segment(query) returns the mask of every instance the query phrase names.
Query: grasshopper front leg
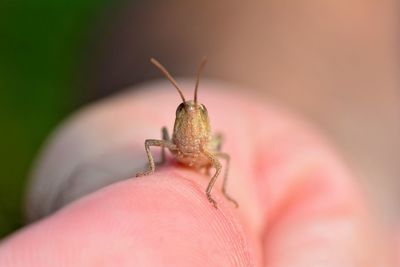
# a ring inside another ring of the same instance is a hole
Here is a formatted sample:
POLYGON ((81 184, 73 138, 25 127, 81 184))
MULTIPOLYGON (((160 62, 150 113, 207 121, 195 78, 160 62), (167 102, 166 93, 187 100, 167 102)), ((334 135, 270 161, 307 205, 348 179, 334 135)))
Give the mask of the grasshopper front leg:
POLYGON ((218 156, 225 159, 226 161, 226 168, 223 180, 222 192, 226 199, 232 202, 238 208, 238 204, 236 200, 235 200, 227 194, 226 189, 230 157, 228 154, 221 152, 217 152, 213 153, 206 151, 203 153, 210 159, 211 163, 211 164, 216 170, 209 183, 206 190, 206 194, 209 201, 217 209, 217 205, 215 200, 211 197, 211 193, 212 189, 214 186, 217 179, 221 172, 222 166, 220 162, 217 158, 218 156))
MULTIPOLYGON (((165 127, 163 127, 162 130, 162 140, 167 141, 165 142, 170 142, 170 139, 167 128, 165 127)), ((160 164, 160 165, 164 163, 166 158, 165 151, 165 146, 162 146, 161 157, 161 159, 159 163, 156 164, 160 164)))
POLYGON ((176 146, 172 143, 170 141, 162 140, 147 139, 145 142, 145 148, 148 160, 148 165, 149 167, 147 171, 136 173, 136 177, 148 175, 153 174, 155 170, 155 165, 153 157, 150 150, 150 146, 158 146, 163 148, 167 148, 171 150, 176 150, 176 146))
POLYGON ((209 159, 211 164, 215 169, 216 170, 209 183, 206 190, 206 194, 209 201, 216 209, 217 207, 216 201, 211 197, 211 192, 220 173, 222 168, 221 164, 217 158, 211 153, 208 151, 204 151, 204 153, 209 159))

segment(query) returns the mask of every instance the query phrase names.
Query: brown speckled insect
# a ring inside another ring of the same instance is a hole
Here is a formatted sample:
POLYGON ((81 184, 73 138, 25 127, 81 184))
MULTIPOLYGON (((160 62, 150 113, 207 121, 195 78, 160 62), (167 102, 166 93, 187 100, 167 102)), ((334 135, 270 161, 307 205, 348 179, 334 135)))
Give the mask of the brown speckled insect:
POLYGON ((145 140, 145 148, 148 159, 149 167, 147 171, 139 173, 135 176, 140 176, 153 174, 155 170, 155 165, 153 157, 150 150, 150 146, 157 146, 162 147, 161 162, 165 161, 165 148, 168 148, 175 157, 177 161, 185 165, 198 169, 205 168, 207 172, 214 166, 215 172, 208 185, 206 191, 207 198, 212 205, 217 208, 216 201, 212 198, 211 193, 213 187, 221 171, 222 166, 218 158, 226 159, 226 168, 223 180, 222 188, 222 192, 227 199, 234 203, 237 208, 237 202, 226 193, 226 189, 230 156, 226 153, 220 151, 222 140, 221 135, 211 135, 210 123, 207 110, 205 106, 197 101, 197 94, 200 75, 207 61, 205 57, 202 61, 197 72, 197 78, 194 93, 194 100, 190 100, 186 101, 182 92, 179 88, 176 82, 165 68, 156 60, 152 58, 150 61, 162 72, 177 90, 182 100, 176 111, 176 116, 172 140, 169 137, 166 126, 162 128, 162 140, 149 139, 145 140))

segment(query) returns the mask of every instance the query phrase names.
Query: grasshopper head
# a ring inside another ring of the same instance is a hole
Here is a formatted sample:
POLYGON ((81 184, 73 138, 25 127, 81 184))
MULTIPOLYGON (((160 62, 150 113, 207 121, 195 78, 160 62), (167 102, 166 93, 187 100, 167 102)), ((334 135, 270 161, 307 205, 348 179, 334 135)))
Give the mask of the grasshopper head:
POLYGON ((156 60, 152 58, 151 61, 154 65, 162 71, 162 72, 173 85, 177 90, 182 100, 182 103, 178 107, 176 111, 176 116, 174 129, 174 133, 180 132, 183 135, 190 133, 190 135, 195 135, 197 134, 202 136, 207 137, 210 128, 208 114, 207 110, 203 104, 197 102, 197 94, 199 82, 200 75, 207 61, 204 57, 200 65, 197 73, 197 77, 194 94, 194 99, 186 101, 186 100, 182 92, 179 88, 176 82, 166 69, 156 60))
POLYGON ((202 144, 207 143, 209 137, 210 131, 210 126, 208 114, 207 110, 203 104, 191 100, 183 102, 179 105, 176 111, 176 116, 175 120, 173 136, 174 142, 179 145, 180 143, 184 146, 190 143, 194 143, 198 142, 202 144))
POLYGON ((176 111, 176 121, 190 121, 195 125, 201 126, 202 125, 204 126, 209 123, 208 113, 206 107, 202 104, 191 100, 183 102, 178 106, 178 107, 176 111))

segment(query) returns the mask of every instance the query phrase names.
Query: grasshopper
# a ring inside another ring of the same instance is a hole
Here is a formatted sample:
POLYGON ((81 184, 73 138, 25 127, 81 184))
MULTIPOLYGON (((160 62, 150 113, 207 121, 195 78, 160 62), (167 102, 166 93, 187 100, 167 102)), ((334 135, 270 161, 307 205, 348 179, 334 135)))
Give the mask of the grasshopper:
POLYGON ((161 71, 177 90, 183 102, 177 107, 172 139, 170 139, 166 126, 162 128, 162 140, 150 139, 145 140, 145 149, 148 160, 148 170, 137 174, 136 177, 153 174, 155 170, 155 163, 149 147, 157 146, 162 148, 161 155, 161 163, 165 162, 165 148, 169 149, 177 161, 182 164, 197 169, 205 169, 209 175, 211 167, 215 169, 215 173, 213 174, 205 192, 209 202, 217 209, 217 202, 211 197, 211 192, 217 179, 221 172, 222 166, 219 158, 224 159, 226 164, 222 187, 222 192, 227 199, 232 202, 238 208, 238 203, 226 193, 226 189, 230 157, 227 153, 221 152, 222 137, 220 134, 212 135, 208 114, 206 107, 197 101, 197 95, 200 77, 202 71, 207 61, 204 57, 198 69, 193 100, 186 100, 182 92, 176 82, 163 65, 153 58, 149 60, 161 71))

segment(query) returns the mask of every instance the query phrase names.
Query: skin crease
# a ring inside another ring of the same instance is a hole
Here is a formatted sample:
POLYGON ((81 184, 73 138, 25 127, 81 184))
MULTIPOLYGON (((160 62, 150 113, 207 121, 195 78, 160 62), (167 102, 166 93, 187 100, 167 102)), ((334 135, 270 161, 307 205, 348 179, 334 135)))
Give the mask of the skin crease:
MULTIPOLYGON (((204 80, 199 91, 199 101, 205 105, 209 112, 212 130, 224 132, 226 137, 222 150, 230 154, 232 158, 227 191, 238 200, 240 206, 237 210, 223 197, 216 187, 212 193, 218 203, 218 210, 210 205, 204 192, 208 180, 204 175, 176 164, 170 158, 166 166, 157 167, 154 175, 126 180, 107 186, 72 203, 55 213, 19 231, 0 243, 0 266, 238 266, 389 266, 382 240, 377 238, 375 224, 371 219, 363 198, 350 173, 327 142, 301 119, 274 105, 247 97, 231 86, 204 80)), ((53 163, 63 166, 61 154, 73 153, 79 162, 86 147, 82 143, 90 141, 92 147, 99 147, 105 142, 115 145, 115 140, 130 148, 141 158, 145 159, 143 143, 146 138, 158 137, 162 126, 172 127, 174 110, 179 103, 179 98, 167 82, 139 86, 142 90, 124 93, 96 104, 80 112, 67 122, 50 141, 37 166, 39 172, 57 167, 53 163)), ((32 194, 30 202, 45 203, 47 194, 32 194)), ((138 169, 143 168, 144 161, 131 162, 138 169)), ((192 88, 193 83, 180 83, 182 88, 192 88)), ((43 180, 38 179, 36 183, 43 185, 43 180)), ((52 183, 48 176, 45 182, 52 183)), ((192 91, 184 91, 185 96, 192 91)))

